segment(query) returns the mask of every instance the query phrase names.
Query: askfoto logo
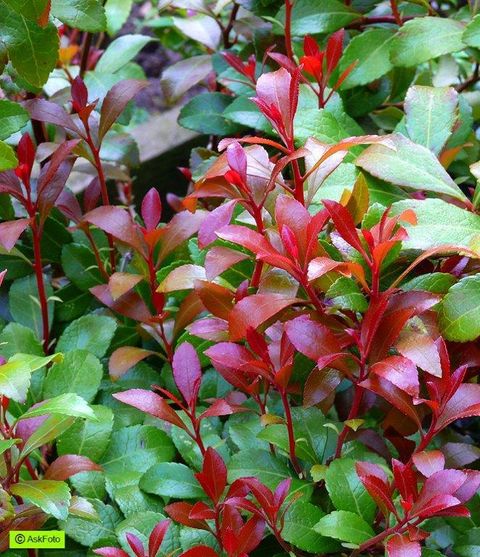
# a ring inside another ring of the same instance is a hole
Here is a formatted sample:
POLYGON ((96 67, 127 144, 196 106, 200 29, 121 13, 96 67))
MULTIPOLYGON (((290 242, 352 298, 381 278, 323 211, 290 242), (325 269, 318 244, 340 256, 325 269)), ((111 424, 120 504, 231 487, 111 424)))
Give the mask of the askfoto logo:
POLYGON ((9 544, 10 548, 37 549, 61 549, 65 548, 65 532, 56 530, 54 531, 9 531, 9 544))

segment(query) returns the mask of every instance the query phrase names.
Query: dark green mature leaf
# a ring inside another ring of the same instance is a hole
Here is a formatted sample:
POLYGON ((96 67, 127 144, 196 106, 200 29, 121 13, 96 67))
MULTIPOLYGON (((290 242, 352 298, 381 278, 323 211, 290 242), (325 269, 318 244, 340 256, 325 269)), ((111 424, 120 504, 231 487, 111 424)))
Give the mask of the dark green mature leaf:
POLYGON ((368 523, 363 520, 360 516, 352 512, 341 510, 343 511, 335 511, 323 517, 317 524, 314 529, 324 536, 330 537, 354 544, 360 544, 364 542, 375 535, 375 533, 368 523))
POLYGON ((285 524, 282 533, 282 537, 288 542, 302 550, 312 553, 322 553, 334 551, 338 549, 338 545, 329 538, 324 537, 314 530, 314 527, 325 514, 319 507, 307 502, 301 501, 297 501, 290 506, 285 516, 285 524))
POLYGON ((62 415, 51 415, 45 420, 39 428, 35 430, 33 434, 28 438, 22 450, 22 455, 26 455, 28 454, 37 448, 57 438, 69 428, 74 423, 75 419, 74 417, 62 415))
POLYGON ((376 505, 366 490, 356 472, 354 459, 342 458, 340 459, 335 459, 329 466, 326 473, 326 488, 335 507, 339 510, 351 511, 356 513, 369 523, 373 521, 375 515, 376 505))
POLYGON ((84 398, 87 402, 91 402, 97 393, 103 374, 103 368, 99 360, 92 354, 85 350, 75 350, 66 353, 63 361, 55 365, 49 370, 44 382, 43 394, 45 398, 51 398, 60 394, 71 392, 75 393, 84 398))
POLYGON ((362 312, 366 311, 368 304, 356 281, 347 277, 340 277, 332 284, 325 294, 326 298, 329 298, 333 304, 343 309, 347 309, 358 312, 362 312))
POLYGON ((356 160, 356 164, 376 177, 397 185, 417 190, 421 190, 448 195, 454 198, 464 201, 466 197, 430 150, 425 147, 416 144, 401 135, 393 135, 391 137, 396 149, 391 149, 382 145, 373 145, 367 148, 356 160))
POLYGON ((0 172, 14 168, 18 165, 18 161, 13 148, 8 145, 4 142, 0 141, 0 172))
POLYGON ((192 470, 183 464, 170 462, 156 464, 147 470, 140 482, 140 486, 144 491, 167 498, 172 497, 180 499, 190 499, 201 498, 205 496, 203 491, 196 479, 192 470))
POLYGON ((350 89, 354 87, 367 84, 379 78, 388 72, 392 67, 390 59, 390 46, 394 35, 394 31, 390 29, 372 28, 358 35, 352 39, 346 48, 341 59, 339 70, 341 72, 345 71, 352 63, 356 62, 355 66, 343 83, 341 87, 342 90, 350 89))
POLYGON ((76 349, 80 349, 87 350, 99 358, 103 357, 107 351, 114 334, 117 326, 115 320, 109 317, 98 315, 86 315, 70 323, 60 337, 57 346, 57 350, 61 352, 67 352, 76 349))
POLYGON ((29 120, 29 114, 20 104, 4 99, 0 101, 0 140, 6 139, 24 127, 29 120))
POLYGON ((446 294, 450 287, 456 282, 456 278, 452 274, 446 273, 437 272, 428 274, 415 277, 401 285, 402 290, 411 290, 426 291, 441 294, 446 294))
POLYGON ((463 34, 462 39, 465 44, 476 48, 480 48, 480 15, 476 15, 473 20, 469 22, 465 29, 463 34))
POLYGON ((0 354, 7 359, 13 356, 17 353, 30 354, 30 355, 43 356, 44 352, 40 342, 31 329, 18 323, 11 322, 0 332, 0 354))
POLYGON ((445 338, 452 341, 464 342, 476 339, 480 334, 480 275, 465 277, 456 284, 452 286, 440 304, 438 312, 441 331, 445 338))
POLYGON ((457 539, 453 548, 456 554, 460 557, 477 557, 480 552, 480 528, 472 528, 472 529, 457 539))
POLYGON ((465 210, 439 199, 427 199, 425 200, 407 200, 394 203, 393 208, 393 213, 398 214, 407 209, 413 209, 417 218, 417 225, 405 225, 408 232, 408 238, 401 243, 405 249, 424 250, 444 245, 453 245, 466 248, 475 249, 480 233, 480 217, 474 213, 465 210))
POLYGON ((117 539, 115 529, 122 519, 120 512, 110 505, 104 503, 96 499, 90 501, 99 516, 100 520, 96 522, 82 518, 71 516, 64 522, 60 523, 61 528, 66 531, 68 536, 82 545, 87 547, 91 547, 101 541, 102 544, 113 545, 117 543, 117 539))
POLYGON ((45 83, 50 73, 54 68, 57 61, 59 42, 56 26, 49 22, 45 27, 41 27, 34 22, 26 19, 7 6, 4 0, 0 0, 0 34, 7 50, 11 63, 20 76, 33 85, 39 87, 45 83))
POLYGON ((81 290, 86 291, 93 287, 104 282, 101 274, 96 263, 94 255, 88 247, 77 243, 72 243, 64 246, 62 250, 62 254, 61 259, 63 268, 67 277, 81 290))
POLYGON ((178 121, 181 126, 205 134, 226 135, 230 135, 239 131, 241 127, 226 119, 222 112, 229 106, 232 100, 230 96, 220 93, 205 93, 196 96, 181 109, 178 121))
POLYGON ((158 498, 142 491, 139 486, 139 482, 143 474, 140 472, 123 472, 120 474, 108 474, 106 478, 106 488, 109 495, 114 502, 118 505, 122 512, 127 517, 133 514, 144 511, 163 511, 163 502, 158 498))
POLYGON ((339 142, 341 140, 354 135, 362 135, 362 130, 356 122, 341 110, 332 111, 328 109, 305 109, 297 113, 295 120, 295 137, 297 144, 302 146, 309 137, 314 137, 322 142, 331 144, 339 142))
POLYGON ((98 32, 106 30, 106 20, 104 8, 98 0, 52 0, 52 5, 51 10, 53 15, 63 22, 72 27, 91 32, 98 32))
POLYGON ((11 492, 15 495, 20 497, 30 502, 41 509, 46 513, 51 515, 60 520, 66 519, 68 515, 68 507, 70 502, 71 496, 69 488, 65 482, 50 480, 34 480, 30 481, 21 481, 15 484, 11 488, 11 492))
POLYGON ((405 23, 398 31, 391 44, 391 59, 394 65, 406 67, 414 66, 442 55, 461 50, 465 47, 462 38, 464 28, 463 24, 453 19, 437 17, 419 17, 405 23))
POLYGON ((5 4, 9 6, 11 9, 25 17, 34 21, 36 21, 40 18, 44 11, 47 6, 48 0, 4 0, 5 4))
POLYGON ((60 437, 57 443, 57 448, 60 455, 67 454, 75 454, 87 456, 95 462, 99 462, 107 449, 113 429, 113 413, 111 409, 107 407, 99 405, 95 405, 91 407, 95 415, 96 421, 92 420, 79 420, 66 432, 60 437))
POLYGON ((408 91, 405 101, 406 125, 409 137, 413 141, 428 148, 438 155, 450 136, 457 117, 458 95, 454 88, 440 87, 413 86, 408 91))
MULTIPOLYGON (((361 16, 339 0, 297 0, 294 5, 292 16, 292 34, 300 36, 310 34, 331 33, 347 25, 361 16)), ((274 19, 283 23, 285 20, 285 9, 283 6, 274 19)))
POLYGON ((255 104, 248 98, 244 96, 239 96, 230 104, 226 108, 223 113, 224 117, 233 122, 240 125, 245 126, 268 133, 271 132, 271 126, 255 104))

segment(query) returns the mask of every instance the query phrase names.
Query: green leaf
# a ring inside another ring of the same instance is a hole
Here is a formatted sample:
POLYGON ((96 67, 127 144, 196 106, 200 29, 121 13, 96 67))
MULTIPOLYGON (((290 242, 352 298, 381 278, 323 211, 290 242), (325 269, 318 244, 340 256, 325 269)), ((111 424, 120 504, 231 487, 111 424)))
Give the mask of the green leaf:
POLYGON ((104 282, 91 249, 83 245, 75 243, 71 243, 64 246, 62 250, 61 260, 64 271, 67 277, 82 291, 87 291, 94 286, 104 282))
POLYGON ((0 355, 7 359, 19 353, 41 356, 44 354, 42 346, 32 329, 18 323, 11 322, 0 332, 0 355))
MULTIPOLYGON (((230 484, 237 479, 244 477, 256 477, 268 487, 274 490, 278 484, 285 479, 292 477, 289 469, 284 460, 271 454, 268 450, 254 449, 239 451, 239 452, 233 455, 228 466, 228 480, 230 484)), ((301 498, 308 501, 312 493, 312 485, 311 483, 293 478, 289 498, 295 493, 300 493, 304 496, 301 498)))
POLYGON ((59 454, 75 454, 87 456, 95 462, 99 462, 107 449, 113 429, 113 413, 111 409, 107 407, 99 405, 91 407, 94 413, 96 420, 79 420, 65 433, 58 439, 57 448, 59 454))
POLYGON ((333 460, 328 467, 326 474, 326 487, 332 501, 335 506, 338 510, 346 510, 353 511, 371 524, 375 516, 376 504, 366 490, 356 472, 354 459, 343 458, 333 460))
POLYGON ((428 199, 424 200, 406 200, 395 203, 392 207, 393 214, 398 214, 407 209, 413 209, 417 218, 417 225, 405 224, 408 234, 408 238, 401 243, 405 249, 424 250, 444 245, 453 245, 466 248, 475 249, 480 233, 480 216, 439 199, 428 199))
POLYGON ((413 189, 445 194, 459 200, 464 201, 466 197, 442 166, 433 153, 427 148, 412 142, 400 134, 391 136, 395 149, 379 145, 370 145, 356 160, 356 164, 374 176, 397 185, 413 189))
POLYGON ((406 127, 411 140, 428 148, 438 156, 450 136, 457 117, 458 95, 454 88, 444 87, 429 87, 416 85, 409 88, 405 101, 406 127))
POLYGON ((116 34, 122 27, 127 20, 133 5, 133 0, 107 0, 104 5, 107 22, 107 30, 109 35, 112 36, 116 34))
POLYGON ((168 67, 163 73, 160 83, 162 91, 168 103, 176 102, 181 96, 195 85, 204 79, 212 70, 212 57, 209 55, 199 55, 183 59, 168 67))
POLYGON ((95 71, 102 73, 109 74, 115 73, 133 59, 145 46, 149 42, 153 40, 152 37, 138 34, 129 34, 117 38, 107 48, 96 66, 95 71))
POLYGON ((454 553, 460 557, 478 557, 480 550, 480 528, 473 528, 458 539, 455 543, 453 547, 454 553))
POLYGON ((399 29, 391 44, 391 60, 395 66, 409 67, 417 65, 445 54, 462 50, 465 46, 462 40, 464 27, 462 23, 451 18, 431 17, 418 17, 407 22, 399 29))
POLYGON ((95 419, 95 415, 93 411, 83 398, 74 393, 65 393, 41 403, 41 405, 33 407, 23 414, 19 419, 23 419, 50 414, 62 415, 85 418, 95 419))
POLYGON ((473 20, 469 22, 465 29, 463 33, 462 39, 465 44, 472 47, 476 48, 480 48, 480 15, 476 15, 473 20))
MULTIPOLYGON (((150 534, 155 526, 161 521, 166 518, 164 514, 149 511, 133 514, 119 524, 116 529, 116 533, 123 549, 130 555, 134 556, 126 538, 126 533, 132 533, 138 537, 145 547, 147 547, 150 534)), ((180 543, 178 533, 178 527, 174 524, 170 524, 169 528, 162 543, 158 556, 168 555, 172 555, 179 551, 180 543)))
POLYGON ((45 379, 44 384, 43 393, 45 398, 51 398, 64 393, 75 393, 84 398, 87 402, 91 402, 97 393, 103 374, 103 368, 99 360, 92 354, 85 350, 75 350, 66 353, 63 361, 53 366, 49 371, 45 379))
POLYGON ((106 30, 106 20, 104 8, 98 0, 52 0, 52 4, 51 11, 54 16, 71 27, 90 32, 100 32, 106 30))
POLYGON ((358 312, 364 312, 368 308, 368 304, 357 283, 353 279, 346 277, 340 277, 333 283, 325 294, 326 298, 330 299, 335 305, 343 309, 347 309, 358 312))
POLYGON ((296 501, 288 509, 286 513, 284 527, 282 531, 282 538, 300 549, 312 553, 324 553, 338 550, 338 544, 329 538, 324 537, 314 530, 314 527, 325 514, 319 507, 307 502, 301 501, 296 501))
POLYGON ((117 474, 129 471, 145 472, 156 463, 169 461, 173 458, 175 451, 173 444, 164 431, 152 426, 146 426, 136 425, 123 428, 114 432, 111 437, 109 445, 101 460, 102 465, 108 475, 113 474, 117 474))
MULTIPOLYGON (((34 330, 38 338, 42 338, 43 329, 42 322, 42 314, 40 304, 38 298, 38 292, 36 280, 32 274, 28 276, 14 281, 9 292, 9 305, 12 316, 15 321, 34 330)), ((48 304, 49 322, 50 324, 53 318, 54 302, 49 300, 48 304)), ((47 298, 53 297, 53 290, 47 280, 45 286, 47 298)))
MULTIPOLYGON (((331 33, 347 25, 362 16, 355 12, 349 7, 339 0, 297 0, 294 5, 292 15, 292 23, 291 30, 293 35, 302 36, 309 34, 331 33)), ((274 18, 283 23, 285 20, 285 9, 283 6, 274 18)))
POLYGON ((115 320, 107 316, 95 315, 86 315, 70 323, 61 335, 57 345, 57 350, 61 352, 67 352, 76 349, 82 349, 87 350, 99 358, 103 357, 107 351, 114 334, 117 326, 115 320))
POLYGON ((8 362, 0 366, 0 394, 19 402, 24 402, 30 385, 31 376, 33 372, 43 367, 52 361, 61 359, 62 355, 56 354, 45 357, 36 356, 24 354, 15 354, 8 362))
POLYGON ((68 509, 71 497, 70 491, 68 486, 65 482, 49 480, 35 480, 31 481, 21 481, 15 484, 11 488, 11 492, 15 495, 27 500, 36 506, 40 508, 46 513, 51 515, 60 520, 66 519, 68 515, 68 509))
POLYGON ((415 277, 401 285, 401 289, 407 291, 411 290, 424 291, 440 294, 446 294, 450 287, 456 282, 456 278, 450 273, 437 272, 415 277))
POLYGON ((0 440, 0 455, 1 455, 6 451, 8 450, 16 444, 20 443, 23 441, 20 439, 4 439, 0 440))
POLYGON ((452 286, 440 304, 438 312, 440 328, 443 336, 448 340, 462 342, 474 340, 480 335, 480 275, 465 277, 452 286))
POLYGON ((357 62, 354 68, 342 84, 341 89, 344 90, 367 84, 381 77, 391 70, 392 66, 390 59, 390 51, 391 41, 395 33, 390 29, 372 28, 354 37, 349 43, 344 52, 339 65, 339 72, 343 73, 353 62, 357 62))
POLYGON ((93 522, 84 518, 69 516, 66 521, 59 524, 69 537, 84 546, 89 547, 93 546, 101 541, 101 545, 113 545, 118 543, 115 529, 122 519, 121 514, 113 507, 98 500, 94 499, 90 501, 99 517, 99 522, 93 522))
POLYGON ((331 537, 339 540, 358 545, 375 536, 373 529, 359 516, 352 512, 342 510, 340 511, 335 511, 323 517, 316 525, 314 529, 324 536, 331 537))
POLYGON ((355 121, 342 111, 338 111, 334 112, 328 109, 305 109, 297 113, 294 124, 295 132, 295 140, 298 145, 303 145, 309 137, 314 137, 322 142, 331 144, 339 142, 342 139, 355 135, 362 135, 362 130, 355 121))
POLYGON ((29 120, 29 114, 20 104, 7 100, 0 100, 0 140, 6 139, 23 128, 29 120))
POLYGON ((178 121, 181 126, 204 134, 225 135, 229 135, 237 133, 241 128, 225 118, 223 114, 224 110, 228 107, 232 100, 231 96, 216 92, 214 93, 205 93, 196 96, 191 100, 181 109, 178 121))
POLYGON ((144 491, 164 497, 173 497, 177 499, 188 499, 203 498, 205 495, 194 475, 192 470, 183 464, 170 462, 167 462, 154 465, 144 474, 140 482, 140 486, 144 491))
POLYGON ((48 0, 4 0, 5 4, 9 6, 11 9, 25 17, 34 21, 37 21, 44 12, 47 6, 48 0))
POLYGON ((223 115, 229 120, 239 125, 246 126, 253 129, 263 131, 267 133, 271 133, 272 127, 254 103, 248 98, 244 96, 239 96, 224 110, 223 115))
POLYGON ((59 40, 56 27, 51 22, 42 28, 34 22, 26 19, 7 6, 4 0, 0 0, 0 34, 5 45, 11 62, 18 74, 32 85, 40 87, 46 82, 50 73, 55 67, 57 60, 59 44, 59 40))
POLYGON ((155 511, 159 511, 163 510, 163 505, 160 499, 146 493, 139 488, 139 483, 140 479, 143 474, 138 472, 123 472, 120 474, 109 474, 106 478, 106 488, 111 498, 119 507, 123 514, 127 517, 135 513, 150 510, 155 511))
POLYGON ((3 171, 15 168, 18 164, 18 160, 12 147, 11 147, 4 142, 0 140, 0 171, 3 172, 3 171))
POLYGON ((74 423, 75 418, 68 416, 57 415, 50 415, 42 424, 26 441, 22 451, 21 455, 25 456, 37 448, 57 438, 69 428, 74 423))

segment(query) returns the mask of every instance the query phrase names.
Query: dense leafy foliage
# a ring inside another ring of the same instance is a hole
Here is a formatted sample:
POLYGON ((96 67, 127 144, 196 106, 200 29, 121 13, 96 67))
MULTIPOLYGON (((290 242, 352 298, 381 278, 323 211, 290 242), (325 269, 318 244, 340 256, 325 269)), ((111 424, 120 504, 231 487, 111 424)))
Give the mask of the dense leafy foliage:
POLYGON ((390 557, 474 556, 480 553, 479 386, 480 356, 480 165, 476 129, 480 114, 480 14, 477 2, 343 0, 163 0, 144 17, 156 38, 139 34, 116 35, 129 16, 133 0, 0 0, 0 80, 5 94, 0 103, 0 551, 11 557, 49 556, 49 551, 8 549, 10 530, 65 529, 68 555, 118 557, 366 556, 386 553, 390 557), (134 200, 138 148, 128 132, 149 115, 134 105, 135 96, 149 84, 134 57, 153 39, 183 56, 164 71, 161 83, 166 100, 175 103, 194 87, 203 89, 182 105, 179 124, 207 136, 208 146, 192 150, 189 167, 180 169, 191 183, 186 196, 174 191, 166 199, 175 216, 162 223, 165 201, 154 186, 142 199, 134 200))

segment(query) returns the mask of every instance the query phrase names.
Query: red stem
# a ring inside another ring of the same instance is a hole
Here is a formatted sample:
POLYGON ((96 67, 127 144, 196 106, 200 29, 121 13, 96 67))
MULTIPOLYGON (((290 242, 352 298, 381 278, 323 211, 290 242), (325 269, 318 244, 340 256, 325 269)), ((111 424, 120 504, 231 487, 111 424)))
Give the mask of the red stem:
POLYGON ((285 40, 286 52, 289 59, 293 61, 293 57, 292 38, 291 32, 292 12, 293 8, 294 0, 285 0, 285 40))
POLYGON ((295 439, 292 416, 287 394, 285 389, 280 389, 280 394, 284 408, 285 414, 286 424, 288 433, 289 447, 290 459, 295 471, 298 475, 302 475, 302 469, 296 455, 295 439))
POLYGON ((390 0, 390 3, 393 16, 395 18, 395 22, 400 26, 403 24, 402 19, 400 13, 398 9, 397 0, 390 0))
POLYGON ((35 216, 32 216, 32 225, 31 223, 32 232, 34 255, 34 266, 42 318, 43 340, 43 348, 45 353, 48 353, 49 341, 49 327, 48 304, 44 280, 42 265, 42 260, 40 244, 41 238, 41 232, 38 227, 37 221, 35 216))

